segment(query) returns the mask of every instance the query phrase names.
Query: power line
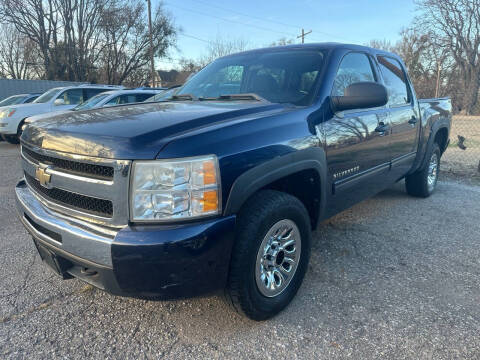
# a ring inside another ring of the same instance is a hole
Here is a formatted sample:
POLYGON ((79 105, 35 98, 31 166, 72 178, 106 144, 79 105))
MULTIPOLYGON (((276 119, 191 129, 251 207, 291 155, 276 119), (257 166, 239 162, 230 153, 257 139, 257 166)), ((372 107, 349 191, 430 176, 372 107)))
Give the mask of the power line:
MULTIPOLYGON (((279 25, 300 29, 303 27, 300 26, 283 22, 265 18, 245 13, 235 10, 214 4, 212 4, 204 0, 195 0, 195 2, 200 2, 211 7, 220 9, 227 12, 232 13, 246 17, 255 19, 279 25)), ((336 35, 322 31, 317 30, 313 29, 314 32, 328 36, 340 39, 347 41, 352 41, 352 40, 336 35)))
POLYGON ((225 11, 250 18, 252 18, 263 21, 273 23, 279 25, 291 27, 296 28, 301 28, 298 26, 281 22, 256 16, 254 15, 241 12, 227 8, 218 5, 214 5, 206 1, 200 0, 195 0, 195 2, 200 2, 212 7, 224 10, 225 11))
POLYGON ((254 28, 260 29, 260 30, 272 32, 290 36, 294 37, 297 35, 283 31, 279 31, 264 27, 252 24, 245 23, 240 21, 227 19, 222 17, 206 13, 200 11, 182 7, 175 4, 168 3, 169 6, 175 7, 185 11, 187 11, 199 14, 205 16, 214 18, 230 23, 235 23, 254 28))
POLYGON ((189 35, 184 33, 180 33, 177 35, 181 36, 194 39, 199 41, 211 44, 215 44, 216 43, 208 40, 207 40, 191 35, 189 35))

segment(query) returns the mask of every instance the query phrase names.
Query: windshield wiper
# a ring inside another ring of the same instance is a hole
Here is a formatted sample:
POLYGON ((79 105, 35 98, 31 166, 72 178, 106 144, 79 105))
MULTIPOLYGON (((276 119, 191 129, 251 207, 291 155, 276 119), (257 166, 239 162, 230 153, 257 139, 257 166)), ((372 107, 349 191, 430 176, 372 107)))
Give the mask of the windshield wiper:
POLYGON ((199 98, 199 100, 206 101, 227 101, 232 100, 230 101, 247 100, 262 101, 266 101, 265 99, 254 93, 245 93, 241 94, 228 94, 220 95, 219 97, 205 98, 199 98))
POLYGON ((167 100, 188 100, 192 101, 196 99, 195 98, 192 94, 176 94, 178 95, 174 95, 167 100))

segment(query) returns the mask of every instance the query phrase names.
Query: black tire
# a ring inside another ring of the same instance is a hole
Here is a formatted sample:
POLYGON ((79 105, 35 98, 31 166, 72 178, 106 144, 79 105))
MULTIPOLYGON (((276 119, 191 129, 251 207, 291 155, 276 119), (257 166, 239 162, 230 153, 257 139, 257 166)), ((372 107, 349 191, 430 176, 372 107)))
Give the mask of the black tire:
POLYGON ((311 226, 308 212, 300 200, 288 194, 271 190, 265 190, 257 193, 249 199, 238 214, 235 243, 233 248, 227 290, 227 298, 236 311, 254 320, 265 320, 274 316, 286 307, 296 294, 302 282, 307 269, 310 255, 311 237, 311 226), (262 294, 257 285, 257 281, 255 277, 255 270, 260 246, 269 230, 281 221, 291 221, 295 224, 300 235, 300 253, 296 269, 289 282, 285 282, 286 286, 279 294, 272 297, 268 297, 262 294))
POLYGON ((406 188, 407 193, 412 196, 425 198, 430 196, 435 190, 437 182, 440 169, 440 161, 441 153, 439 145, 435 142, 432 147, 428 151, 426 155, 428 160, 423 168, 410 175, 406 176, 405 180, 406 188), (437 165, 435 173, 435 180, 432 187, 431 183, 429 186, 430 164, 434 156, 436 160, 437 165))
POLYGON ((11 144, 19 144, 19 137, 16 135, 9 135, 3 134, 2 137, 3 140, 11 144))

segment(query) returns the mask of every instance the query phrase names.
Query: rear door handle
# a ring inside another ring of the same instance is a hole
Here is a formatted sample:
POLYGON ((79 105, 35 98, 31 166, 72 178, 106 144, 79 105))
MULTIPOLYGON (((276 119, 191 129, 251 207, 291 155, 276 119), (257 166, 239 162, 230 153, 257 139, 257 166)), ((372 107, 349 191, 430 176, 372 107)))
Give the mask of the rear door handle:
POLYGON ((383 122, 379 122, 378 126, 375 128, 375 132, 379 132, 381 136, 385 135, 385 131, 386 133, 389 129, 389 126, 383 122))
POLYGON ((410 120, 408 122, 409 124, 414 125, 417 123, 418 119, 414 116, 412 116, 410 120))

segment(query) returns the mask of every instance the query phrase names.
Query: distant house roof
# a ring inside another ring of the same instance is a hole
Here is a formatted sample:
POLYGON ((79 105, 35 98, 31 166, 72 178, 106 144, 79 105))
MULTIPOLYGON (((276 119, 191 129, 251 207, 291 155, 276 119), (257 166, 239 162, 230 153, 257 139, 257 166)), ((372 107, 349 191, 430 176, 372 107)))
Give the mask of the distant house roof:
POLYGON ((69 86, 81 84, 82 83, 76 82, 59 81, 41 80, 29 80, 7 79, 0 79, 0 101, 10 96, 18 94, 35 93, 42 93, 52 88, 57 87, 69 86))

